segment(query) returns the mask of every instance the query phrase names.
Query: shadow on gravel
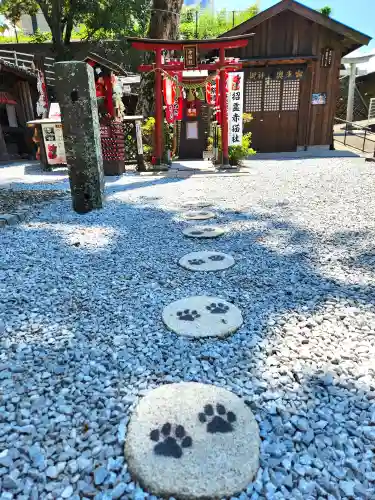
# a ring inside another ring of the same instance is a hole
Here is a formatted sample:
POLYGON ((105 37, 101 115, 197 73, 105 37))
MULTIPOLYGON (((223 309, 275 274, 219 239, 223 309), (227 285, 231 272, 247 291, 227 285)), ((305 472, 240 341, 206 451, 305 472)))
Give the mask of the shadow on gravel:
MULTIPOLYGON (((342 471, 329 471, 333 461, 341 469, 348 446, 357 461, 359 455, 371 460, 363 433, 371 431, 357 427, 368 421, 366 409, 375 393, 370 377, 362 379, 345 368, 345 361, 326 348, 323 338, 331 336, 339 347, 349 334, 345 329, 346 312, 339 309, 365 307, 364 317, 355 326, 363 338, 374 329, 365 314, 374 312, 375 287, 371 284, 352 283, 332 278, 332 265, 321 261, 321 251, 328 252, 323 238, 270 213, 221 210, 217 219, 207 224, 227 224, 229 232, 221 238, 206 241, 182 237, 181 229, 190 223, 176 220, 176 213, 156 206, 139 206, 113 199, 103 210, 82 216, 68 212, 70 201, 61 201, 52 218, 41 216, 28 227, 23 225, 5 232, 3 237, 7 250, 0 264, 4 302, 0 306, 9 330, 2 335, 1 360, 8 360, 15 372, 2 381, 2 391, 14 395, 31 407, 35 436, 49 440, 53 461, 58 461, 66 442, 80 455, 93 447, 92 442, 106 445, 93 460, 97 465, 110 456, 122 457, 126 423, 133 403, 146 391, 160 384, 183 380, 217 384, 250 399, 261 423, 263 466, 283 473, 294 466, 295 455, 316 440, 322 443, 321 462, 304 466, 313 469, 317 485, 308 486, 304 498, 323 496, 329 492, 337 498, 337 484, 332 484, 332 473, 339 480, 342 471), (243 312, 244 326, 225 340, 191 341, 167 331, 161 321, 161 309, 172 301, 186 296, 200 294, 219 296, 236 304, 243 312), (177 263, 182 254, 203 249, 231 253, 237 264, 227 271, 203 274, 185 271, 177 263), (99 225, 107 237, 106 245, 95 248, 96 229, 99 225), (325 306, 338 307, 335 321, 325 321, 325 306), (295 421, 293 416, 314 419, 313 438, 305 423, 295 421), (279 436, 281 451, 270 450, 275 443, 266 442, 271 433, 279 436), (309 374, 312 359, 321 361, 321 372, 309 374), (296 361, 293 370, 289 366, 291 353, 296 361), (64 225, 64 238, 55 226, 64 225), (336 367, 328 374, 326 365, 336 367)), ((288 494, 301 483, 295 471, 285 487, 288 494)), ((3 443, 13 424, 7 420, 3 443)), ((26 434, 19 438, 25 447, 30 444, 26 434)), ((13 402, 5 418, 13 418, 13 402)), ((358 346, 358 364, 363 363, 358 346)), ((343 477, 352 477, 345 469, 343 477)), ((82 473, 86 482, 93 481, 82 473)), ((353 498, 363 498, 355 492, 353 498)))
MULTIPOLYGON (((221 210, 217 219, 203 223, 218 224, 222 221, 229 229, 228 233, 219 239, 207 240, 190 239, 182 236, 181 231, 189 222, 172 220, 177 214, 158 207, 131 205, 114 199, 106 205, 104 210, 80 216, 71 212, 64 215, 64 224, 59 223, 59 217, 34 225, 32 221, 24 235, 29 239, 28 252, 40 245, 42 241, 47 242, 44 264, 39 266, 35 257, 32 269, 26 266, 30 275, 42 285, 46 266, 52 266, 57 281, 62 260, 69 266, 73 256, 75 272, 80 276, 80 266, 88 276, 86 297, 92 296, 91 311, 95 318, 103 296, 95 293, 97 285, 116 303, 128 299, 122 298, 123 284, 119 283, 120 293, 117 297, 108 275, 112 276, 115 288, 118 277, 126 276, 126 288, 131 287, 133 277, 137 281, 134 288, 146 289, 141 301, 153 297, 147 308, 160 329, 160 310, 170 301, 172 289, 175 300, 190 294, 216 294, 236 304, 242 310, 245 320, 242 331, 253 335, 269 327, 269 321, 288 312, 307 314, 317 312, 328 301, 343 301, 354 306, 358 304, 374 305, 375 286, 371 284, 350 283, 330 277, 332 268, 339 263, 329 261, 329 266, 316 252, 325 239, 271 214, 221 210), (200 249, 215 250, 233 254, 237 264, 229 270, 216 273, 192 273, 178 266, 178 259, 186 253, 200 249), (103 246, 96 247, 97 239, 103 237, 103 246), (64 253, 60 255, 62 241, 64 253)), ((24 273, 25 255, 18 254, 18 263, 3 261, 2 266, 3 272, 16 267, 20 282, 24 273)), ((80 289, 80 284, 73 271, 70 278, 72 289, 76 286, 80 289)), ((336 240, 343 244, 341 233, 336 240)), ((175 178, 161 181, 174 182, 175 178)), ((354 240, 346 240, 351 246, 354 240)), ((157 180, 145 185, 154 185, 157 180)))

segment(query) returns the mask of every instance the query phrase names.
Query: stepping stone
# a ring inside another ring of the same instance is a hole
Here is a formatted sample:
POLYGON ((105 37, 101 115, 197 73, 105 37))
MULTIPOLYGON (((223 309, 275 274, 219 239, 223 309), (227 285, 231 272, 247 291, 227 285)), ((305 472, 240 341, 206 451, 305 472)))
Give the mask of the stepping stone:
POLYGON ((205 208, 212 207, 213 205, 212 203, 206 202, 189 202, 182 205, 182 207, 186 209, 192 209, 190 210, 205 208))
POLYGON ((190 220, 202 220, 211 219, 216 217, 215 213, 211 211, 193 210, 192 211, 184 213, 183 215, 185 219, 190 220))
POLYGON ((240 310, 232 304, 224 300, 217 297, 201 296, 193 296, 174 301, 163 309, 162 318, 166 326, 172 331, 178 334, 192 338, 221 337, 225 337, 239 329, 243 322, 243 318, 240 310))
POLYGON ((224 234, 226 230, 217 226, 189 226, 183 230, 183 235, 193 238, 215 238, 224 234))
POLYGON ((229 268, 235 264, 235 261, 232 256, 223 253, 211 251, 201 251, 197 252, 192 252, 188 254, 183 256, 179 261, 179 265, 189 270, 194 271, 216 271, 223 270, 229 268))
POLYGON ((165 385, 151 391, 141 400, 130 419, 125 447, 125 453, 130 473, 146 489, 154 495, 165 498, 173 497, 181 499, 213 499, 228 498, 247 488, 255 476, 259 467, 259 451, 260 441, 257 423, 249 407, 236 395, 224 389, 211 385, 184 382, 176 384, 165 385))

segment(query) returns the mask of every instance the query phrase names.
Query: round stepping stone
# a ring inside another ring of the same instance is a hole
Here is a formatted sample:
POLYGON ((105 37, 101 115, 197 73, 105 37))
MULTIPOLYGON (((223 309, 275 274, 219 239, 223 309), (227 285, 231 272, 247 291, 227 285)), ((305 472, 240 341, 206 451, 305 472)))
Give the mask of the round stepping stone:
POLYGON ((183 234, 188 237, 195 238, 215 238, 225 233, 225 230, 219 227, 215 226, 189 226, 183 230, 183 234))
POLYGON ((174 301, 163 309, 162 318, 167 328, 178 334, 192 338, 219 337, 224 337, 236 331, 243 324, 243 318, 241 312, 236 306, 217 297, 201 296, 194 296, 174 301))
POLYGON ((259 451, 260 441, 257 423, 251 411, 240 397, 224 389, 209 384, 183 383, 165 385, 151 391, 141 400, 131 418, 129 423, 125 448, 125 453, 129 469, 134 478, 153 494, 165 498, 173 497, 181 499, 218 499, 231 496, 246 488, 255 476, 259 466, 259 451))
POLYGON ((198 252, 192 252, 188 254, 183 256, 179 261, 180 266, 193 271, 214 271, 223 270, 229 268, 235 264, 235 261, 232 256, 223 253, 211 251, 200 251, 198 252))
POLYGON ((195 202, 189 202, 191 203, 186 203, 182 205, 183 208, 192 210, 205 208, 212 207, 213 205, 212 203, 206 202, 199 202, 193 203, 195 202))
POLYGON ((204 220, 211 219, 216 217, 215 213, 208 211, 197 210, 193 210, 183 214, 184 218, 188 220, 204 220))

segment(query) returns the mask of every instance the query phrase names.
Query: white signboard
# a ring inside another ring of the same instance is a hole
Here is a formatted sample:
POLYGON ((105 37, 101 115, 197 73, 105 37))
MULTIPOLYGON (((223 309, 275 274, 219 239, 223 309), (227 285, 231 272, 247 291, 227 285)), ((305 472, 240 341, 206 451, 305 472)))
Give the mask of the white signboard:
POLYGON ((66 157, 64 144, 62 124, 60 122, 55 124, 42 124, 42 129, 47 159, 49 165, 64 164, 66 163, 66 157))
POLYGON ((48 117, 54 119, 58 119, 58 121, 61 117, 61 113, 59 103, 52 102, 50 106, 50 108, 48 117))
POLYGON ((136 122, 135 120, 136 135, 137 149, 138 155, 143 155, 143 151, 142 136, 141 124, 139 120, 137 120, 136 122))
POLYGON ((186 122, 186 139, 190 140, 193 139, 198 139, 198 122, 194 121, 195 122, 186 122))
POLYGON ((243 72, 230 72, 228 75, 228 124, 229 146, 241 145, 242 141, 243 121, 243 82, 244 76, 243 72))

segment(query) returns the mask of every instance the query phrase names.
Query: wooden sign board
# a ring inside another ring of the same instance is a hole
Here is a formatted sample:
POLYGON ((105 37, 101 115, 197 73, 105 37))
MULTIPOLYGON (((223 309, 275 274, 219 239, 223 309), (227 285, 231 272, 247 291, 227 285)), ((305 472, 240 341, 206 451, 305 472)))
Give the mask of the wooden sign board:
POLYGON ((185 69, 189 69, 196 68, 198 63, 197 58, 198 60, 198 53, 197 46, 195 45, 185 45, 187 46, 183 46, 184 58, 184 67, 185 69))

